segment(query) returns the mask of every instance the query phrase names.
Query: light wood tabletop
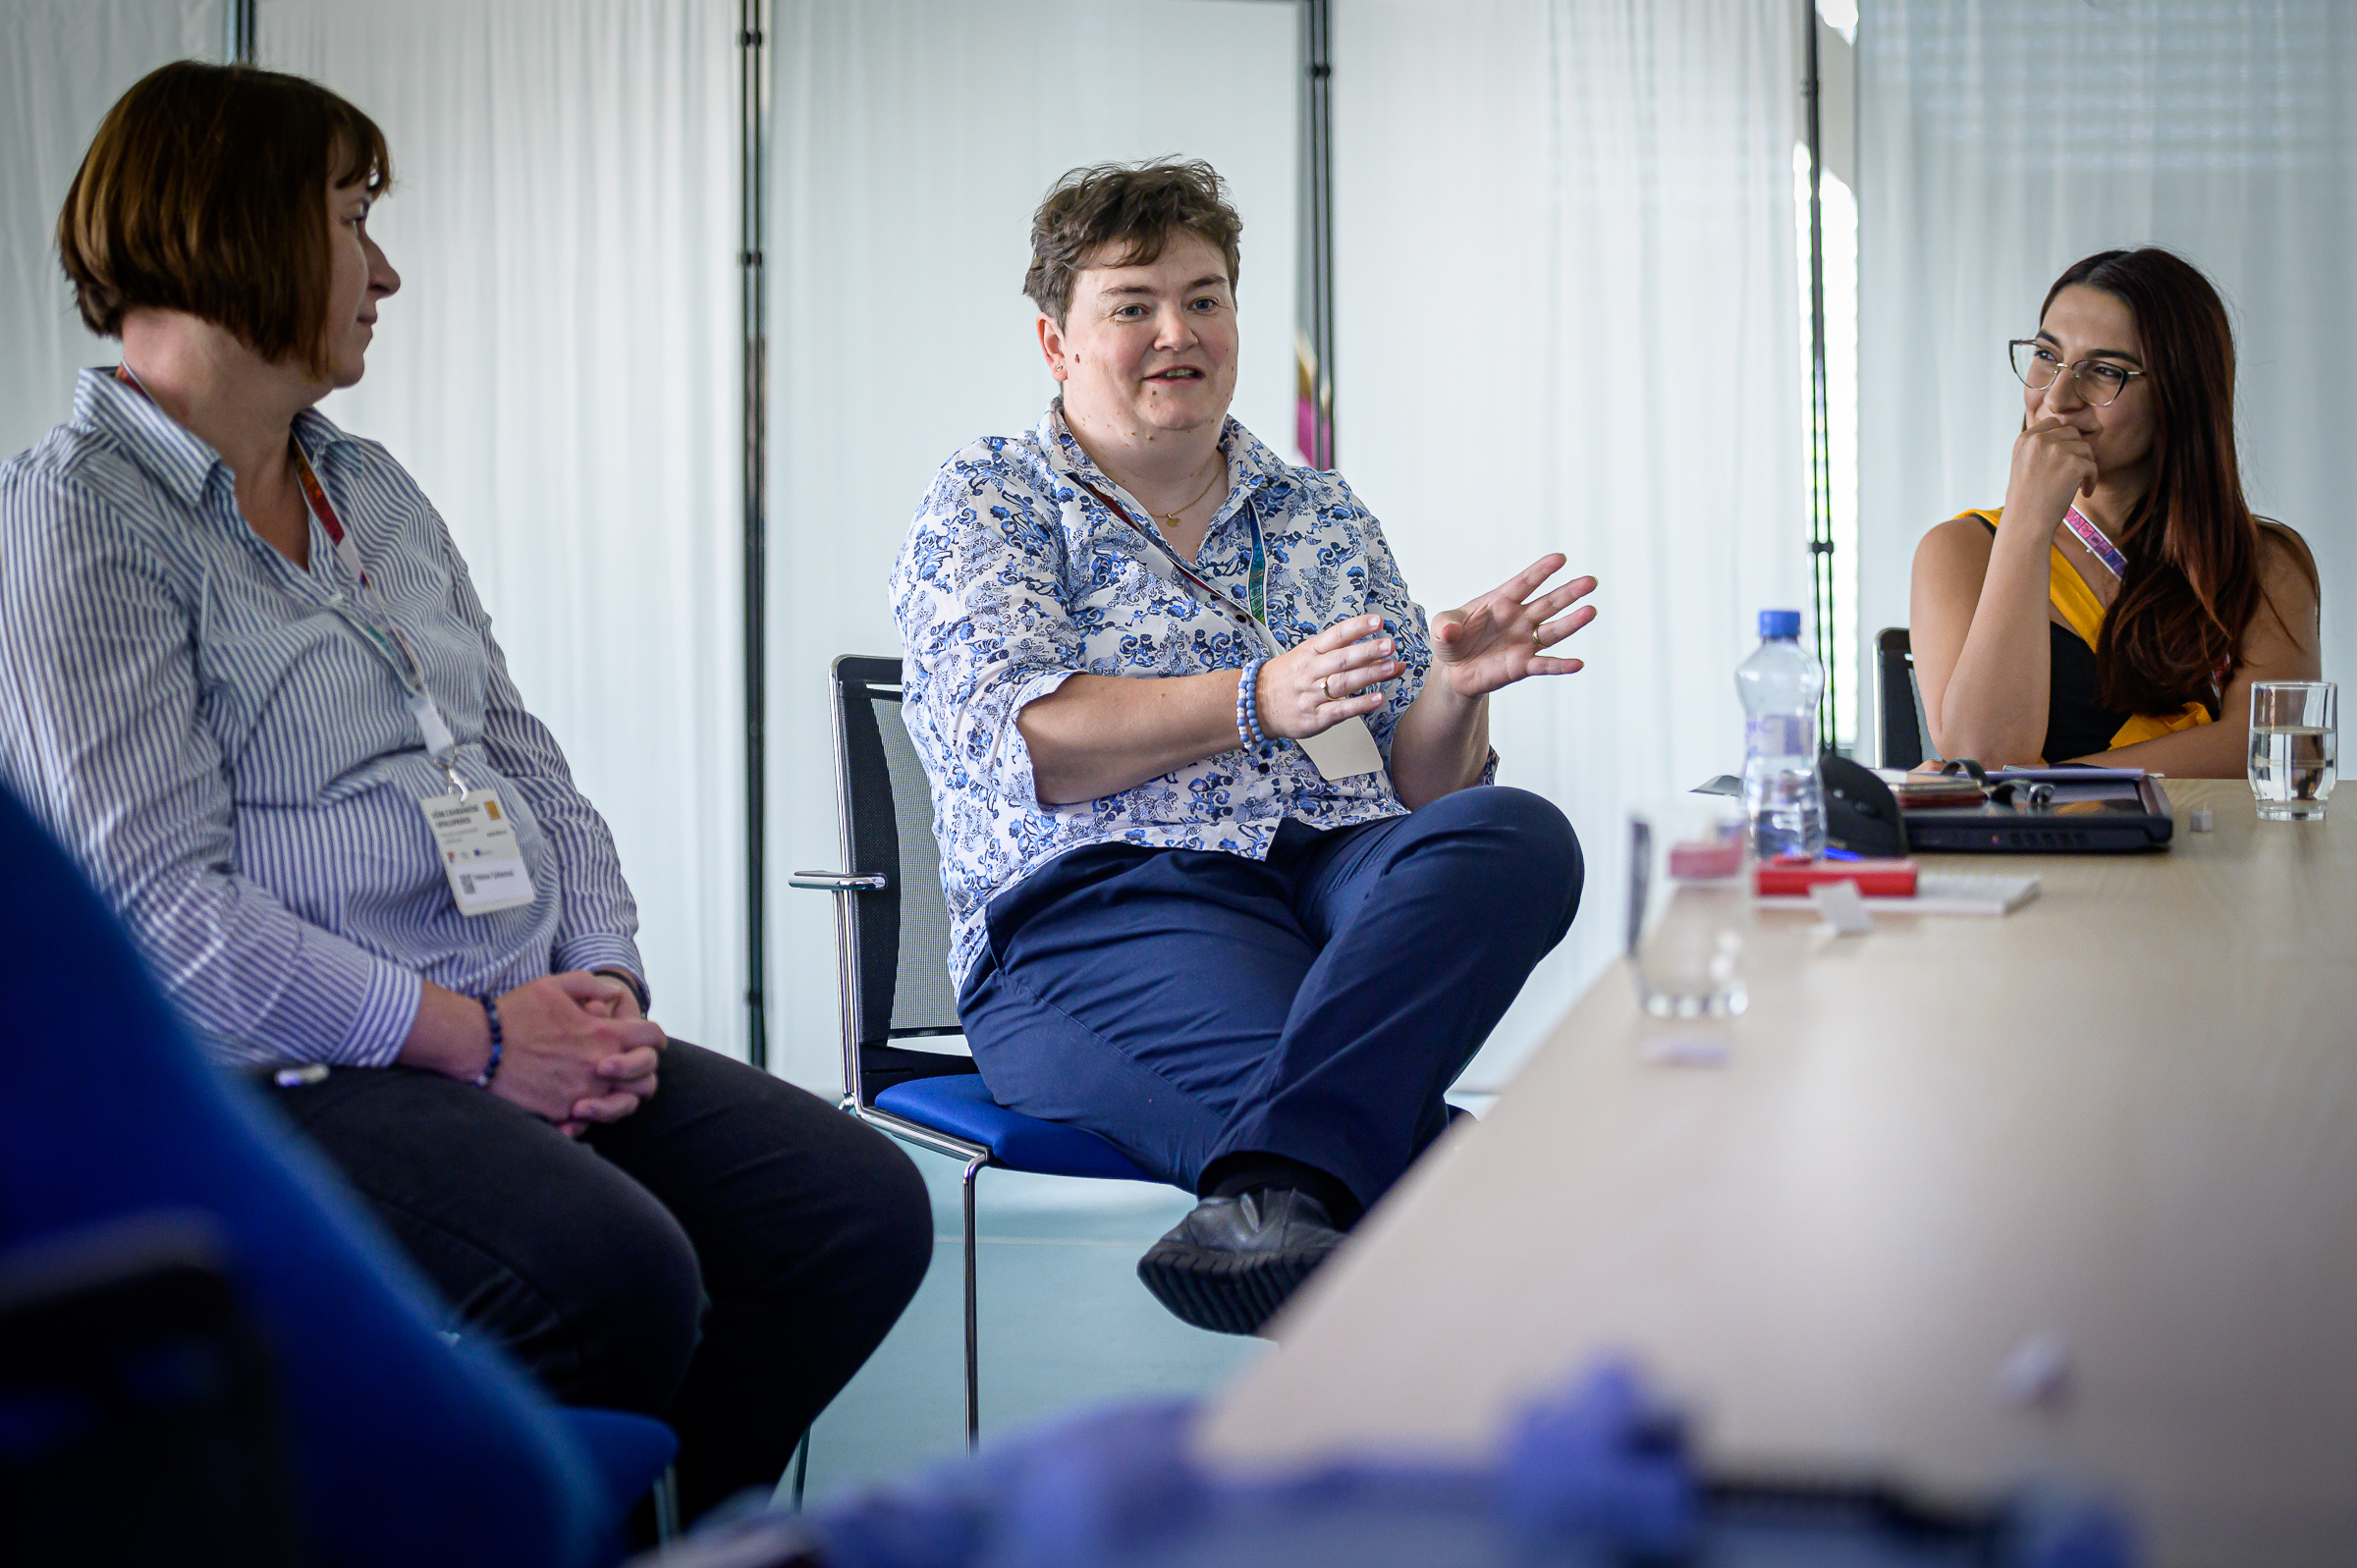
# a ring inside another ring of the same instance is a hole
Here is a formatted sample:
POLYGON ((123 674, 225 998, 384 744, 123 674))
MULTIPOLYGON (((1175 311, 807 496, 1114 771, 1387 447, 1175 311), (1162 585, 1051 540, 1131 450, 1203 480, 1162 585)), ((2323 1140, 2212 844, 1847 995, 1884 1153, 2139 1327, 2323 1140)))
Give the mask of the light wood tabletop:
MULTIPOLYGON (((1698 1029, 1645 1017, 1617 964, 1577 1003, 1478 1126, 1459 1126, 1387 1200, 1279 1324, 1280 1349, 1216 1400, 1199 1439, 1206 1458, 1264 1463, 1368 1443, 1462 1457, 1482 1449, 1518 1406, 1603 1351, 1625 1351, 1692 1413, 1706 1465, 1887 1476, 1937 1494, 1983 1494, 2034 1476, 2099 1488, 2128 1504, 2161 1562, 2357 1562, 2357 797, 2321 823, 2259 823, 2244 783, 2171 781, 2174 845, 2142 856, 1924 856, 1937 870, 2042 875, 2042 895, 2006 917, 1881 915, 1872 935, 1834 939, 1806 912, 1761 914, 1749 952, 1750 1011, 1723 1026, 1723 1065, 1664 1065, 1647 1044, 1698 1029), (2190 812, 2206 805, 2216 831, 2189 833, 2190 812)), ((1581 918, 1617 918, 1625 890, 1593 886, 1581 918)))

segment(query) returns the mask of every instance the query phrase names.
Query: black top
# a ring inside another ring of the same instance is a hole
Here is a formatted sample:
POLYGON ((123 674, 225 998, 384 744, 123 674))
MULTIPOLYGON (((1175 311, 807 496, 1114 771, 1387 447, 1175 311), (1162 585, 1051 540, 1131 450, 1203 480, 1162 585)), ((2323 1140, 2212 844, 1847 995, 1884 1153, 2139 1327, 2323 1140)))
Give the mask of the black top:
POLYGON ((2051 652, 2049 721, 2042 754, 2048 762, 2056 764, 2110 750, 2114 736, 2132 715, 2104 707, 2098 698, 2099 684, 2095 652, 2073 629, 2049 620, 2051 652))
MULTIPOLYGON (((2049 620, 2051 649, 2049 718, 2042 755, 2049 764, 2056 764, 2110 750, 2113 737, 2132 715, 2107 708, 2101 703, 2095 651, 2072 628, 2049 620)), ((1980 519, 1994 536, 1998 529, 1985 518, 1980 519)))

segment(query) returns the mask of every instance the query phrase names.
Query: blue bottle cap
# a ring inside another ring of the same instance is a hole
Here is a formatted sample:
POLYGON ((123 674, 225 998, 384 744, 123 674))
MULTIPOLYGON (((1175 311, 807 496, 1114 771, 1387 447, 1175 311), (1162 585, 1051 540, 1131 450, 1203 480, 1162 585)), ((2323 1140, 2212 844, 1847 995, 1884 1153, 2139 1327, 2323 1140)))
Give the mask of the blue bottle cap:
POLYGON ((1758 634, 1764 638, 1797 638, 1801 629, 1801 613, 1796 610, 1762 610, 1758 618, 1758 634))

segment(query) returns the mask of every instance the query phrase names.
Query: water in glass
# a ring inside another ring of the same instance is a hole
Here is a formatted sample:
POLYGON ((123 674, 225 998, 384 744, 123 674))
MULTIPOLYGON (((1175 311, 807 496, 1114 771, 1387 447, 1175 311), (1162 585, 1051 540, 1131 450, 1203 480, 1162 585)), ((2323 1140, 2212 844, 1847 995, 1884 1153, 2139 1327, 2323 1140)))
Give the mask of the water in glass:
POLYGON ((2257 803, 2258 815, 2265 820, 2311 820, 2324 818, 2336 778, 2335 687, 2330 682, 2267 682, 2254 685, 2248 755, 2248 776, 2257 803))
POLYGON ((1749 1003, 1743 962, 1751 921, 1744 817, 1731 801, 1717 809, 1680 803, 1632 813, 1628 947, 1639 1003, 1654 1016, 1685 1018, 1740 1015, 1749 1003))

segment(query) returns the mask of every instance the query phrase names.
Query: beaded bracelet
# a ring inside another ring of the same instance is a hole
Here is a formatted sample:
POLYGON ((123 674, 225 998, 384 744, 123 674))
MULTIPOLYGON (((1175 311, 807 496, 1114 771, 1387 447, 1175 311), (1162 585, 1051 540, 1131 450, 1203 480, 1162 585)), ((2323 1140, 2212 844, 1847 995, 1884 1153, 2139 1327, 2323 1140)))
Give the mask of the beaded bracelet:
POLYGON ((1256 694, 1257 676, 1266 660, 1262 658, 1253 658, 1244 665, 1239 673, 1236 705, 1236 725, 1242 748, 1254 752, 1268 743, 1258 720, 1256 694))
POLYGON ((490 1054, 485 1068, 471 1081, 474 1087, 487 1089, 499 1068, 503 1057, 503 1029, 496 1001, 489 995, 479 999, 485 1013, 491 1040, 490 1054))

